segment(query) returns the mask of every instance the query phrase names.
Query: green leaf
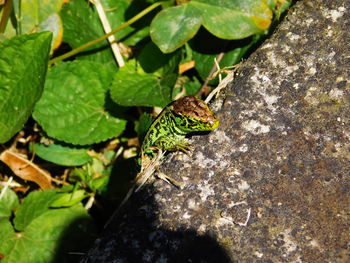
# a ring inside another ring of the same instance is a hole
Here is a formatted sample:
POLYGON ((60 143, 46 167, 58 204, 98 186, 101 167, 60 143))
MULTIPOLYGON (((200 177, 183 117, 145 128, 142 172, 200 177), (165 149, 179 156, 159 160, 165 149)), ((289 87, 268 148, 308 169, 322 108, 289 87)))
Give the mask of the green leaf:
MULTIPOLYGON (((76 48, 105 34, 97 14, 92 6, 86 0, 74 0, 65 5, 61 12, 61 16, 63 21, 64 31, 63 41, 68 43, 72 48, 76 48)), ((107 64, 113 68, 116 68, 116 64, 107 40, 106 40, 99 43, 77 55, 78 59, 88 60, 107 64)))
POLYGON ((138 57, 138 61, 140 64, 143 70, 147 73, 153 73, 159 70, 167 64, 170 59, 174 54, 163 54, 159 49, 153 42, 148 42, 145 46, 141 51, 138 57))
POLYGON ((217 37, 225 39, 242 39, 253 34, 259 33, 266 29, 270 26, 272 18, 272 12, 267 5, 265 0, 246 0, 248 1, 234 0, 219 1, 215 0, 193 0, 188 5, 196 8, 201 12, 203 21, 203 26, 210 32, 217 37))
POLYGON ((0 253, 4 255, 4 259, 0 262, 9 263, 21 262, 32 263, 43 263, 56 261, 59 254, 59 262, 68 262, 68 252, 73 251, 80 251, 85 248, 91 240, 92 236, 95 231, 92 226, 91 219, 84 208, 80 205, 68 208, 60 209, 51 209, 42 214, 31 221, 22 232, 16 233, 11 228, 11 224, 7 221, 0 220, 0 240, 1 242, 0 253))
POLYGON ((82 200, 88 196, 85 191, 86 190, 77 190, 70 193, 66 193, 58 194, 57 193, 56 198, 50 205, 52 207, 69 207, 74 205, 78 203, 82 200))
POLYGON ((264 0, 250 0, 246 1, 234 0, 219 1, 215 0, 193 0, 182 5, 165 9, 158 14, 151 23, 150 34, 153 41, 164 53, 172 52, 181 46, 193 37, 197 32, 201 24, 211 33, 219 38, 228 39, 242 39, 257 33, 260 33, 270 26, 272 18, 272 12, 264 0))
POLYGON ((60 17, 57 13, 53 13, 38 25, 38 30, 39 32, 46 31, 51 31, 53 34, 53 40, 51 46, 52 50, 57 48, 61 45, 62 41, 63 31, 63 27, 62 22, 60 17))
POLYGON ((135 123, 135 130, 137 133, 137 134, 141 141, 142 140, 146 134, 149 128, 153 121, 153 120, 150 114, 144 112, 140 117, 139 121, 135 123))
POLYGON ((53 22, 55 22, 55 27, 60 27, 56 30, 61 32, 60 35, 54 32, 54 42, 61 42, 62 28, 62 23, 56 23, 61 19, 57 16, 62 7, 64 1, 60 0, 43 1, 31 0, 23 0, 19 1, 13 1, 14 7, 14 12, 17 19, 20 18, 20 23, 8 23, 7 28, 6 26, 5 34, 7 37, 11 37, 15 36, 16 32, 20 32, 20 34, 26 33, 41 32, 43 31, 44 24, 52 23, 50 28, 52 28, 53 22), (56 21, 51 20, 53 19, 53 17, 56 21))
POLYGON ((68 143, 82 145, 87 145, 103 141, 120 134, 125 129, 126 121, 117 116, 119 110, 117 105, 112 104, 108 96, 108 89, 114 72, 108 67, 97 62, 81 61, 76 62, 62 63, 52 68, 48 73, 44 91, 42 97, 35 108, 33 116, 43 128, 49 136, 68 143), (106 108, 112 110, 112 113, 108 112, 106 108))
POLYGON ((152 40, 164 53, 168 53, 172 52, 181 46, 193 37, 197 32, 201 25, 202 21, 201 13, 195 8, 187 4, 186 4, 175 7, 173 7, 162 10, 154 19, 151 24, 150 33, 152 40))
MULTIPOLYGON (((17 196, 15 192, 9 188, 7 188, 5 192, 5 193, 0 200, 0 218, 4 217, 8 217, 9 218, 14 210, 18 208, 19 204, 19 201, 17 196)), ((3 189, 0 189, 0 193, 2 190, 3 189)), ((1 245, 1 241, 0 243, 1 245)))
POLYGON ((21 129, 33 110, 35 104, 41 95, 45 79, 52 35, 49 31, 40 33, 20 36, 0 42, 0 102, 0 143, 6 142, 17 132, 21 129))
POLYGON ((122 41, 124 45, 129 46, 134 46, 140 42, 142 40, 149 36, 149 32, 150 28, 149 26, 146 26, 142 28, 131 33, 126 39, 122 41))
POLYGON ((93 192, 100 192, 98 193, 102 194, 107 191, 107 188, 110 177, 108 176, 103 176, 93 179, 89 182, 89 186, 93 192))
POLYGON ((176 80, 176 74, 169 74, 163 77, 161 77, 143 72, 139 65, 135 67, 135 61, 129 61, 125 67, 121 68, 117 74, 116 74, 111 87, 111 95, 113 100, 117 103, 124 106, 151 106, 149 107, 158 106, 163 107, 171 102, 171 90, 176 80))
POLYGON ((153 42, 148 42, 141 51, 137 59, 143 70, 147 73, 153 73, 154 75, 163 76, 170 74, 174 74, 174 73, 178 72, 178 65, 181 59, 181 52, 174 52, 170 54, 163 54, 160 50, 153 42))
POLYGON ((66 166, 79 166, 84 164, 88 162, 92 159, 90 155, 87 154, 88 148, 76 148, 62 145, 58 144, 52 144, 47 146, 42 144, 35 144, 33 147, 33 152, 41 158, 45 160, 59 165, 66 166))
MULTIPOLYGON (((2 254, 5 258, 0 262, 6 262, 7 258, 9 254, 10 254, 12 249, 15 245, 16 241, 16 234, 10 221, 6 218, 0 218, 0 254, 2 254)), ((12 261, 7 261, 7 262, 11 262, 12 261)))
POLYGON ((84 169, 85 167, 84 165, 83 168, 74 168, 69 174, 69 182, 73 183, 80 182, 85 182, 89 180, 89 171, 86 170, 88 169, 84 169))
POLYGON ((21 20, 22 32, 30 32, 34 30, 36 26, 48 18, 52 14, 56 13, 56 14, 60 11, 64 1, 60 0, 42 1, 38 2, 37 0, 21 0, 21 20))
POLYGON ((14 223, 16 230, 22 231, 35 219, 44 213, 48 211, 49 207, 52 202, 56 197, 55 191, 51 190, 42 191, 32 192, 24 199, 21 205, 17 211, 14 223))
POLYGON ((195 95, 200 89, 202 85, 199 81, 199 80, 195 78, 191 81, 188 81, 184 83, 184 87, 186 90, 186 94, 189 95, 195 95))

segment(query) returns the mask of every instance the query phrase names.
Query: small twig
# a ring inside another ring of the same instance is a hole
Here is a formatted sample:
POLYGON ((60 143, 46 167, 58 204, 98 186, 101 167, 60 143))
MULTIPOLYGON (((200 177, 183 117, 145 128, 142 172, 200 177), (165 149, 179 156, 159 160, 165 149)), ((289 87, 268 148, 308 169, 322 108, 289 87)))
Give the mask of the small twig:
MULTIPOLYGON (((221 211, 221 214, 220 214, 222 218, 234 224, 238 224, 237 225, 246 227, 247 226, 251 216, 251 207, 248 207, 246 210, 247 215, 245 221, 243 223, 237 222, 236 222, 230 217, 224 216, 223 213, 225 211, 221 211)), ((248 205, 246 201, 240 201, 242 202, 238 202, 231 205, 229 206, 232 207, 242 205, 248 205)))
POLYGON ((203 92, 203 91, 208 84, 211 79, 212 81, 212 77, 216 71, 217 67, 217 65, 222 59, 225 53, 223 52, 221 52, 214 60, 214 64, 211 69, 209 74, 206 79, 201 88, 197 93, 196 96, 200 96, 203 92))
POLYGON ((0 200, 3 198, 8 188, 12 182, 13 178, 12 176, 11 176, 8 181, 3 184, 3 187, 0 194, 0 200))
MULTIPOLYGON (((112 31, 111 27, 103 7, 100 1, 101 0, 90 0, 95 6, 97 11, 105 32, 107 34, 112 31)), ((108 40, 111 46, 112 50, 113 53, 119 66, 120 67, 124 67, 125 63, 121 54, 117 43, 114 35, 108 36, 108 40)))
MULTIPOLYGON (((10 182, 8 186, 11 187, 22 187, 22 185, 17 182, 12 180, 11 184, 10 182)), ((4 186, 9 183, 7 182, 1 182, 0 180, 0 186, 4 186)))
POLYGON ((88 201, 85 205, 84 208, 87 210, 89 210, 92 206, 94 202, 95 198, 95 196, 93 195, 91 196, 90 197, 88 201))
POLYGON ((239 223, 240 226, 247 226, 251 215, 251 208, 248 208, 247 211, 247 215, 246 219, 244 223, 239 223))
POLYGON ((219 93, 222 89, 226 87, 229 82, 233 79, 235 71, 230 71, 227 76, 223 79, 215 89, 211 91, 209 95, 206 97, 205 102, 208 103, 209 103, 214 96, 219 93))
POLYGON ((164 156, 165 152, 160 149, 158 149, 157 156, 153 158, 149 164, 147 164, 145 168, 141 170, 136 179, 136 184, 138 184, 138 186, 135 191, 136 192, 138 192, 150 177, 155 171, 157 167, 161 164, 161 158, 164 156))

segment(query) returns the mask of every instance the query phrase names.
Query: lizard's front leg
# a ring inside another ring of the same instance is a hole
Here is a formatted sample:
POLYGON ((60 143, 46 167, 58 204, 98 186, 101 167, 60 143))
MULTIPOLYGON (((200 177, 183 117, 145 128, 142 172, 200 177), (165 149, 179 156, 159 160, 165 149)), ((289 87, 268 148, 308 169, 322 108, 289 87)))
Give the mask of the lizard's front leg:
POLYGON ((183 138, 179 140, 174 139, 166 137, 160 137, 154 144, 156 147, 161 149, 171 151, 180 150, 186 153, 189 151, 190 147, 190 143, 189 143, 183 138))

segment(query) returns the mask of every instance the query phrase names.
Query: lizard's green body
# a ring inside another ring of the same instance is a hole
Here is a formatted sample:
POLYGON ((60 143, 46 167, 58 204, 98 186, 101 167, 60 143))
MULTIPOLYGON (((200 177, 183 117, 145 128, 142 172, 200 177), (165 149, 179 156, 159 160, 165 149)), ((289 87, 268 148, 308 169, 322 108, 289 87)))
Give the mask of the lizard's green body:
POLYGON ((181 150, 186 151, 188 148, 188 144, 185 140, 185 136, 190 133, 198 131, 210 131, 216 129, 220 123, 204 101, 198 99, 193 96, 186 96, 171 103, 165 108, 163 110, 153 122, 150 127, 144 139, 142 146, 142 153, 149 155, 153 155, 156 149, 165 150, 181 150))

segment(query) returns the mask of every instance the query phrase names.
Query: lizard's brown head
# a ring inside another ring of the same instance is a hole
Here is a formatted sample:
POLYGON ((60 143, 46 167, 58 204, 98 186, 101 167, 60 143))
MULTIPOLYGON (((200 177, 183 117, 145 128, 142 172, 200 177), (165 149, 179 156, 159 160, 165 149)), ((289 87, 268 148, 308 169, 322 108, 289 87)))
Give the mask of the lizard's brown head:
POLYGON ((214 114, 209 108, 207 104, 203 101, 198 99, 193 96, 186 96, 177 100, 172 103, 172 110, 175 116, 179 116, 176 120, 178 127, 180 127, 184 130, 189 131, 208 131, 213 130, 217 128, 219 124, 218 120, 214 114))

